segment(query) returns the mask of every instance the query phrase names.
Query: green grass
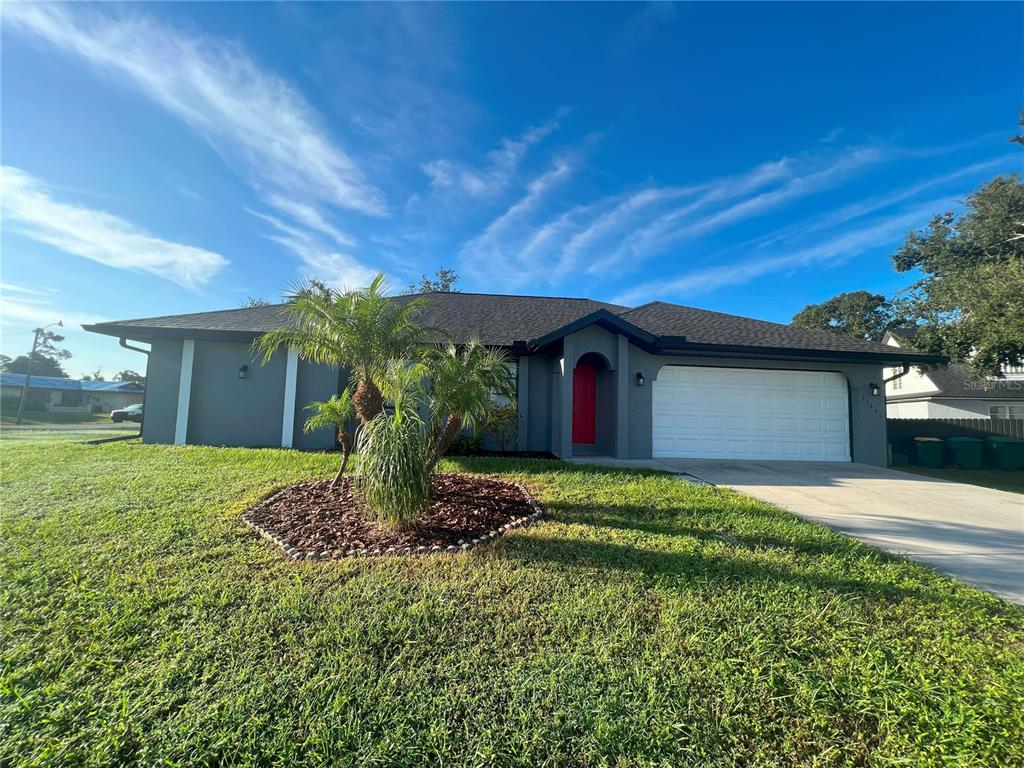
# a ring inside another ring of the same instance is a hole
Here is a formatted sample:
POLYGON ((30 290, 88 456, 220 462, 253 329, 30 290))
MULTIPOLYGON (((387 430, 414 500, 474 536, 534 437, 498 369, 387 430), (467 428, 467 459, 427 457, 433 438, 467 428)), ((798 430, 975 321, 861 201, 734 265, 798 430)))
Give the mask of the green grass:
MULTIPOLYGON (((110 422, 110 413, 67 413, 40 411, 25 411, 22 420, 22 425, 62 425, 85 424, 103 422, 110 422)), ((16 424, 17 410, 9 412, 5 410, 0 417, 0 424, 11 425, 16 424)))
POLYGON ((1004 766, 1024 764, 1024 611, 917 565, 896 559, 767 505, 720 488, 690 486, 667 476, 536 461, 464 460, 445 467, 513 477, 531 486, 550 517, 466 555, 315 563, 290 563, 239 523, 241 511, 275 486, 333 474, 336 456, 294 452, 139 445, 138 440, 94 446, 37 434, 3 441, 0 462, 0 765, 519 766, 1004 766))
POLYGON ((898 470, 940 479, 1018 493, 1024 493, 1024 471, 1005 471, 985 469, 977 470, 966 470, 951 468, 936 469, 916 466, 893 467, 898 470))

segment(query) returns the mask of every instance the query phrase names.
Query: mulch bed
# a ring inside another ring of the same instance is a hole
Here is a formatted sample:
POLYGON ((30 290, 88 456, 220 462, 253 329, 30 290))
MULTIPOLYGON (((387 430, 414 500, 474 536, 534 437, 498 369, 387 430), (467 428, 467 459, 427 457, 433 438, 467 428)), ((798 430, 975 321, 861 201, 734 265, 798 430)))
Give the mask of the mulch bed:
POLYGON ((463 551, 492 539, 511 528, 526 524, 539 517, 542 511, 523 486, 494 478, 447 473, 433 475, 431 482, 431 497, 427 507, 414 528, 397 530, 374 522, 366 517, 351 477, 344 477, 338 487, 332 489, 328 480, 300 484, 279 490, 245 513, 242 519, 260 534, 281 546, 288 555, 297 559, 323 559, 348 556, 415 554, 463 551))

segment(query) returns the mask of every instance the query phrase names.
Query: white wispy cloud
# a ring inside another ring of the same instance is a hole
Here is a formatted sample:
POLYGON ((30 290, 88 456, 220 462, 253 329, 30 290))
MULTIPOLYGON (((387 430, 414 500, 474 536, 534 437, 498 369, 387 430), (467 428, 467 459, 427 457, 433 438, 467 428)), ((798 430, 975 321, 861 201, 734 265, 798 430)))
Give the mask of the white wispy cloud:
POLYGON ((297 226, 274 215, 246 208, 248 213, 270 225, 273 230, 262 234, 268 239, 280 245, 299 258, 303 265, 303 277, 317 277, 336 288, 354 288, 368 284, 376 274, 375 270, 364 265, 353 255, 339 251, 336 246, 346 247, 354 245, 354 241, 328 227, 326 232, 317 227, 312 228, 330 236, 330 243, 314 231, 297 226))
POLYGON ((41 327, 58 321, 62 322, 65 330, 52 329, 62 335, 76 330, 76 326, 100 322, 106 319, 94 314, 71 311, 53 304, 50 300, 30 299, 19 297, 5 296, 0 304, 0 322, 5 328, 15 323, 33 327, 41 327))
POLYGON ((791 242, 807 235, 850 222, 918 196, 923 192, 982 174, 1002 167, 1011 169, 1018 158, 1014 155, 1005 156, 972 164, 961 169, 913 184, 890 193, 855 202, 802 221, 745 244, 762 248, 781 242, 791 242))
POLYGON ((796 200, 835 186, 857 173, 885 161, 889 155, 878 147, 863 147, 830 155, 815 155, 798 158, 788 158, 761 165, 741 175, 707 183, 705 192, 694 201, 668 212, 630 234, 617 248, 591 266, 590 274, 599 274, 611 268, 629 264, 633 266, 681 241, 710 233, 727 225, 758 216, 796 200))
POLYGON ((0 169, 0 186, 5 223, 13 229, 35 240, 49 244, 71 254, 83 257, 112 267, 138 272, 146 272, 192 289, 207 284, 217 272, 229 263, 219 254, 199 248, 157 238, 113 214, 55 200, 42 182, 17 168, 3 165, 0 169))
POLYGON ((568 108, 561 108, 556 115, 540 124, 530 127, 518 137, 503 139, 498 147, 487 153, 487 163, 478 168, 468 164, 446 159, 441 159, 425 163, 422 168, 429 178, 434 190, 445 190, 456 189, 475 197, 493 196, 507 189, 515 178, 521 164, 531 148, 537 145, 558 129, 560 122, 568 113, 568 108))
POLYGON ((181 34, 175 29, 144 16, 129 16, 55 4, 10 3, 4 6, 5 28, 28 32, 106 71, 127 79, 149 98, 191 126, 227 155, 242 158, 253 177, 279 190, 335 206, 374 215, 387 212, 381 192, 367 180, 355 160, 329 138, 314 110, 291 84, 256 64, 240 46, 222 40, 181 34))
POLYGON ((313 206, 279 195, 272 195, 267 198, 268 203, 282 212, 290 216, 299 223, 327 237, 340 246, 345 247, 353 247, 356 243, 355 238, 340 230, 326 219, 320 210, 313 206))
POLYGON ((530 219, 550 191, 567 180, 575 170, 575 163, 571 157, 560 157, 555 160, 549 169, 528 183, 525 194, 487 226, 481 234, 467 242, 460 251, 460 258, 466 272, 501 280, 509 284, 516 284, 524 274, 514 261, 513 244, 519 241, 524 227, 528 227, 530 219))
POLYGON ((944 210, 956 202, 955 197, 931 201, 907 211, 873 220, 858 228, 851 229, 799 250, 776 253, 738 261, 733 263, 703 268, 672 277, 646 282, 621 293, 612 300, 618 303, 631 304, 661 298, 681 299, 713 291, 726 286, 745 284, 763 275, 803 267, 823 268, 837 265, 867 250, 893 244, 937 210, 944 210))

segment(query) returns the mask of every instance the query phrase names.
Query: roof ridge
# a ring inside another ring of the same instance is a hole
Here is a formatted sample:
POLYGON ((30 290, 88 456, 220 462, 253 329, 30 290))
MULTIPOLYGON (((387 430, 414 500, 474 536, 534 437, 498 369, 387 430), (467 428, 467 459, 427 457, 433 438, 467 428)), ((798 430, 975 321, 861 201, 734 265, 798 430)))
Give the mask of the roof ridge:
POLYGON ((551 296, 531 294, 516 294, 494 293, 467 291, 428 291, 426 292, 404 293, 396 295, 401 297, 412 296, 439 295, 449 295, 453 294, 473 296, 499 297, 516 298, 529 298, 555 300, 570 301, 581 301, 608 305, 611 306, 625 306, 601 300, 585 297, 551 296))

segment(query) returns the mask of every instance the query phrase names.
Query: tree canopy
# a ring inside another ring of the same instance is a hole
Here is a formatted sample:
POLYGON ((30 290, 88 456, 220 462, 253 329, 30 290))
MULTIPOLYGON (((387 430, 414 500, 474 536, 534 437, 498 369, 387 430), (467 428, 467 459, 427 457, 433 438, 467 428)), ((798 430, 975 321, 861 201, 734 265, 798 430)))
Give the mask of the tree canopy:
POLYGON ((924 275, 898 297, 899 309, 919 328, 914 346, 969 362, 978 373, 995 374, 1004 365, 1019 365, 1024 359, 1024 186, 1018 173, 994 178, 967 198, 963 213, 946 212, 935 216, 924 230, 912 232, 892 258, 898 272, 918 271, 924 275))
POLYGON ((904 322, 888 298, 883 295, 864 291, 856 291, 840 294, 822 303, 809 305, 795 315, 792 321, 794 326, 831 331, 844 335, 872 341, 880 341, 886 332, 904 322))
POLYGON ((458 292, 455 286, 462 277, 453 270, 441 267, 437 270, 433 279, 424 273, 421 278, 420 283, 410 282, 408 290, 409 293, 454 292, 458 292))

